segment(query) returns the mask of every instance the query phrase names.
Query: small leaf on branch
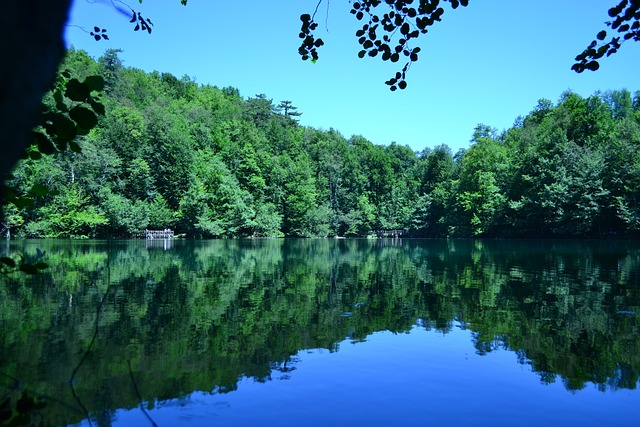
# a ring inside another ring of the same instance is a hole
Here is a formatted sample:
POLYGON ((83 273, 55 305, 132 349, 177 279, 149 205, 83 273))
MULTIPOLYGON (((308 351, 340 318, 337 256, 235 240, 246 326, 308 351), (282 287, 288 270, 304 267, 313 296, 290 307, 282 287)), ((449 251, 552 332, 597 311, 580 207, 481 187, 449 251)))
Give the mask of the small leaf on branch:
POLYGON ((37 274, 38 270, 36 267, 30 264, 22 264, 19 268, 19 270, 27 274, 28 274, 32 275, 37 274))
POLYGON ((8 267, 15 268, 16 266, 16 262, 12 258, 6 257, 0 257, 0 263, 2 263, 8 266, 8 267))

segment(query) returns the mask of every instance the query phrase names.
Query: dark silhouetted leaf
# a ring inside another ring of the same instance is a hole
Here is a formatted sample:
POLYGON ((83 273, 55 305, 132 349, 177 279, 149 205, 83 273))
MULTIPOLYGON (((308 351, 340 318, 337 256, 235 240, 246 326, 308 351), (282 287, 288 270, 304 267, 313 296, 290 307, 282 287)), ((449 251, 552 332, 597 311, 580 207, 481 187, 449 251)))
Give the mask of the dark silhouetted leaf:
POLYGON ((89 102, 94 111, 98 114, 103 115, 105 114, 105 108, 103 104, 93 99, 90 99, 89 102))
POLYGON ((74 138, 77 134, 76 129, 74 122, 61 113, 59 113, 54 115, 53 121, 53 127, 58 138, 65 140, 70 140, 74 138))
POLYGON ((81 153, 82 151, 81 147, 79 145, 76 141, 69 141, 69 148, 73 151, 77 153, 81 153))
POLYGON ((26 208, 33 207, 34 200, 33 198, 22 196, 24 197, 20 197, 13 200, 13 204, 20 209, 26 208))
POLYGON ((96 75, 92 75, 94 76, 89 76, 85 78, 84 82, 87 86, 90 91, 100 91, 104 89, 104 79, 102 76, 96 75))
POLYGON ((0 263, 2 263, 8 266, 8 267, 15 268, 16 266, 16 262, 12 258, 6 257, 0 257, 0 263))
POLYGON ((592 71, 596 71, 598 70, 600 66, 598 62, 596 61, 592 61, 586 64, 586 68, 592 71))
POLYGON ((81 102, 86 101, 90 94, 89 86, 84 83, 80 82, 75 78, 68 81, 66 85, 66 89, 65 94, 70 100, 81 102))
POLYGON ((32 398, 25 392, 24 391, 21 397, 16 403, 16 409, 19 413, 23 414, 31 411, 35 408, 35 404, 33 398, 32 398))
POLYGON ((22 264, 21 266, 20 264, 19 270, 27 274, 28 274, 32 275, 37 274, 38 270, 34 265, 28 264, 22 264))
POLYGON ((82 106, 76 106, 69 111, 70 116, 81 128, 86 129, 92 129, 99 122, 94 112, 87 108, 82 106))
POLYGON ((47 187, 41 184, 36 184, 32 186, 32 188, 28 191, 32 194, 38 196, 43 196, 47 195, 48 191, 47 187))
POLYGON ((55 148, 50 140, 46 135, 39 131, 33 131, 32 134, 33 140, 32 144, 36 145, 41 153, 46 154, 52 154, 55 152, 55 148))
POLYGON ((39 160, 42 158, 42 154, 38 151, 32 151, 34 150, 30 151, 29 150, 28 154, 26 158, 29 158, 33 160, 39 160))

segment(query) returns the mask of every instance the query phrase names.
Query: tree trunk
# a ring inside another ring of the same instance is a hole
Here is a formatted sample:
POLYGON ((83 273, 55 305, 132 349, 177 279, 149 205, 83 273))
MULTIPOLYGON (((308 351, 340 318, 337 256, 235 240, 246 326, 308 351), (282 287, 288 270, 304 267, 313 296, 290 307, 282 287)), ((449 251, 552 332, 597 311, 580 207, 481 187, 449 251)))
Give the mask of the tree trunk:
POLYGON ((11 171, 29 143, 30 132, 36 122, 41 109, 41 101, 44 94, 51 86, 55 78, 57 68, 64 55, 63 29, 66 22, 71 0, 9 0, 3 3, 0 15, 0 57, 4 65, 0 69, 0 185, 4 185, 4 178, 11 171))

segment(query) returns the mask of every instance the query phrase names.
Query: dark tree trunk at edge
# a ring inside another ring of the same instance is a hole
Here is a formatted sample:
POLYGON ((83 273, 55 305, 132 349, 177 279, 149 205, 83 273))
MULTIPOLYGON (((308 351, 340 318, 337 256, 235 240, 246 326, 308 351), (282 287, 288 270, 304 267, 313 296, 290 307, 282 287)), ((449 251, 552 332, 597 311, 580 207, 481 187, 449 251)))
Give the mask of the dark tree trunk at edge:
POLYGON ((0 15, 0 57, 3 64, 0 68, 0 178, 0 185, 3 185, 4 179, 19 159, 29 141, 29 136, 41 109, 41 101, 44 94, 50 87, 54 80, 58 66, 64 55, 63 30, 72 0, 10 0, 3 3, 0 15))

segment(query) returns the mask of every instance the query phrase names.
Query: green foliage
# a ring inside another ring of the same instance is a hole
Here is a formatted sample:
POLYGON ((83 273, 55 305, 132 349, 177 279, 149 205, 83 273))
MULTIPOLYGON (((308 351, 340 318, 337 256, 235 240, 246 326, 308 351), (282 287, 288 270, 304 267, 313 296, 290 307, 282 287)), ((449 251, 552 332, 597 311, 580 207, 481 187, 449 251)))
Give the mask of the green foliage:
POLYGON ((51 237, 58 238, 95 237, 97 227, 108 223, 107 216, 99 208, 89 203, 90 199, 77 184, 73 183, 59 194, 53 197, 51 202, 39 208, 37 214, 42 220, 30 222, 25 228, 25 234, 29 237, 51 237))
POLYGON ((37 425, 38 421, 41 421, 41 417, 38 416, 40 411, 47 407, 47 403, 43 399, 30 396, 28 392, 23 391, 19 398, 14 401, 11 397, 7 397, 0 405, 0 425, 5 426, 20 426, 37 425))
MULTIPOLYGON (((24 159, 39 160, 43 157, 68 150, 80 153, 81 149, 76 137, 88 134, 98 123, 98 115, 105 114, 105 108, 96 94, 104 88, 104 79, 98 75, 88 75, 81 81, 71 76, 71 72, 65 69, 60 72, 51 91, 46 95, 43 104, 43 110, 38 122, 31 135, 31 143, 24 154, 24 159)), ((34 187, 27 193, 24 188, 16 188, 10 185, 6 185, 3 201, 9 202, 18 207, 29 206, 33 201, 33 196, 42 196, 49 190, 43 183, 38 187, 34 187)))
POLYGON ((100 206, 104 213, 106 219, 105 223, 108 223, 111 231, 110 234, 115 237, 128 237, 137 235, 147 228, 149 224, 149 205, 140 200, 133 201, 119 194, 112 193, 111 191, 105 190, 100 195, 101 202, 100 206))
POLYGON ((358 135, 347 139, 334 130, 324 131, 298 125, 295 119, 299 113, 289 100, 276 105, 264 94, 243 99, 237 89, 198 85, 189 78, 123 67, 117 51, 109 50, 95 62, 83 52, 71 50, 55 90, 44 101, 57 118, 38 131, 53 142, 54 151, 43 157, 40 152, 17 165, 8 183, 13 192, 12 203, 6 205, 2 232, 15 237, 130 237, 148 228, 171 228, 190 237, 263 237, 286 236, 315 237, 339 236, 366 237, 379 230, 400 229, 415 237, 562 237, 634 235, 640 231, 638 194, 640 187, 640 95, 625 90, 596 93, 586 99, 568 90, 556 103, 541 99, 532 111, 504 133, 482 124, 473 129, 470 146, 454 155, 446 145, 415 152, 404 145, 379 146, 358 135), (94 94, 105 80, 104 115, 98 120, 89 118, 91 109, 99 108, 94 94), (83 147, 82 153, 63 149, 62 137, 67 138, 66 147, 83 147), (90 77, 97 69, 104 79, 90 77))
POLYGON ((5 275, 9 275, 16 272, 24 273, 30 275, 37 274, 39 271, 48 269, 48 264, 42 260, 46 253, 37 248, 35 256, 29 256, 23 253, 19 253, 8 256, 0 256, 0 274, 5 275))
POLYGON ((169 206, 165 198, 161 194, 157 194, 151 201, 149 205, 148 216, 149 219, 148 228, 157 230, 174 227, 178 219, 169 206))
POLYGON ((267 203, 257 206, 255 217, 253 221, 254 227, 253 237, 281 237, 284 235, 281 231, 282 225, 282 215, 278 214, 277 207, 272 203, 267 203))

